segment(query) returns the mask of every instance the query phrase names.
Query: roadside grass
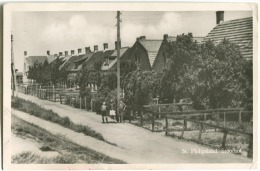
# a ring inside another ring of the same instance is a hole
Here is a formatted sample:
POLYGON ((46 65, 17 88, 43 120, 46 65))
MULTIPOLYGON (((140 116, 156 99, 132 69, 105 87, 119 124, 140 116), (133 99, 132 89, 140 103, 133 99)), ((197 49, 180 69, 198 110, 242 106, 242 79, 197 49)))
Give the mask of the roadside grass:
POLYGON ((26 151, 16 155, 12 157, 12 163, 18 163, 22 164, 23 163, 47 164, 53 163, 68 164, 83 163, 96 164, 100 163, 113 164, 123 164, 126 162, 116 159, 114 159, 101 153, 99 153, 86 147, 82 147, 72 142, 60 135, 53 135, 45 130, 37 126, 38 125, 31 124, 13 115, 12 116, 11 124, 12 131, 15 135, 22 138, 27 139, 33 140, 42 145, 39 149, 43 151, 55 151, 59 153, 59 155, 54 157, 48 157, 40 156, 31 152, 26 151))
POLYGON ((80 125, 82 124, 76 124, 71 121, 68 117, 61 117, 56 113, 51 110, 49 110, 45 109, 30 101, 15 97, 16 98, 12 98, 12 100, 11 107, 17 110, 22 111, 35 116, 51 122, 56 123, 62 126, 70 129, 75 131, 79 133, 83 133, 85 135, 90 136, 99 140, 101 140, 113 145, 116 145, 106 141, 103 136, 99 133, 90 128, 91 127, 80 125))

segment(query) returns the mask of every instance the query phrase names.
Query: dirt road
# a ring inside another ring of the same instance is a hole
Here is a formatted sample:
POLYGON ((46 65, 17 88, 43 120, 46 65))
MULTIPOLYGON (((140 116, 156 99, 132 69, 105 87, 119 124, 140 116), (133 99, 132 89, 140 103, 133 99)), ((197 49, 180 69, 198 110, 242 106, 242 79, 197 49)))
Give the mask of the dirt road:
POLYGON ((65 116, 69 117, 74 123, 78 123, 89 126, 96 131, 102 134, 105 139, 119 146, 115 147, 108 144, 104 145, 97 145, 104 142, 86 136, 69 133, 70 131, 62 127, 61 132, 57 132, 56 129, 51 129, 49 128, 52 123, 45 121, 45 125, 41 124, 44 129, 48 129, 54 134, 60 133, 70 139, 81 145, 86 145, 90 148, 108 155, 115 158, 121 159, 129 163, 144 163, 142 164, 151 163, 149 164, 156 163, 250 163, 253 161, 248 158, 232 154, 222 153, 219 150, 218 153, 191 153, 191 149, 203 151, 202 150, 208 151, 208 148, 195 143, 176 139, 170 137, 166 137, 163 133, 154 133, 139 127, 127 123, 113 124, 101 124, 101 116, 95 114, 84 110, 72 108, 72 107, 39 99, 35 97, 19 93, 19 97, 29 100, 47 109, 51 109, 59 115, 64 117, 65 116), (182 153, 185 149, 189 153, 182 153), (87 141, 91 142, 89 145, 87 141))

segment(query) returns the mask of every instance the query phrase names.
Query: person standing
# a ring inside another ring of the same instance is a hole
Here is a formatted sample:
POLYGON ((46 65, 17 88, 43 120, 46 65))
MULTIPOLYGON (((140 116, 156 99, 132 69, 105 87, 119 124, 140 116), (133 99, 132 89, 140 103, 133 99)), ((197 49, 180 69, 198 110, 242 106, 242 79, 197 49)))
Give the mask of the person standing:
POLYGON ((124 112, 126 105, 124 104, 122 100, 121 100, 119 104, 119 114, 118 115, 119 119, 118 117, 119 122, 123 122, 124 118, 124 112))
POLYGON ((116 114, 114 108, 115 108, 115 104, 113 99, 111 99, 110 102, 110 107, 109 114, 113 120, 116 120, 116 114))
POLYGON ((106 119, 106 123, 108 123, 107 112, 107 106, 105 102, 104 101, 101 107, 102 119, 103 122, 101 123, 105 123, 105 120, 103 119, 106 119))

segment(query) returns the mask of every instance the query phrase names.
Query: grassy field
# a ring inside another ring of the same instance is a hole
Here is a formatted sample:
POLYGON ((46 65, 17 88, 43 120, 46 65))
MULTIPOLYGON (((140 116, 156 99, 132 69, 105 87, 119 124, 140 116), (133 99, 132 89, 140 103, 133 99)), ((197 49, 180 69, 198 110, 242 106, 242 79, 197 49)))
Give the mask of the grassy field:
MULTIPOLYGON (((11 107, 17 110, 22 111, 35 116, 51 122, 56 123, 62 126, 70 129, 80 133, 84 133, 85 135, 93 137, 99 140, 105 141, 105 140, 101 134, 95 131, 89 127, 78 124, 73 123, 68 117, 61 117, 56 113, 51 110, 48 110, 41 107, 36 104, 26 100, 19 98, 18 99, 17 97, 12 99, 11 107)), ((116 144, 111 144, 114 145, 116 144)))
POLYGON ((12 131, 15 135, 24 139, 28 139, 33 140, 42 145, 40 148, 43 151, 55 151, 59 153, 59 155, 55 157, 45 157, 34 154, 31 152, 25 152, 12 156, 12 163, 27 163, 44 164, 51 163, 70 164, 81 163, 96 164, 100 163, 113 164, 124 164, 125 162, 116 159, 110 158, 110 157, 92 150, 75 144, 75 143, 71 142, 62 136, 55 136, 44 130, 35 125, 28 123, 13 115, 12 116, 12 131))

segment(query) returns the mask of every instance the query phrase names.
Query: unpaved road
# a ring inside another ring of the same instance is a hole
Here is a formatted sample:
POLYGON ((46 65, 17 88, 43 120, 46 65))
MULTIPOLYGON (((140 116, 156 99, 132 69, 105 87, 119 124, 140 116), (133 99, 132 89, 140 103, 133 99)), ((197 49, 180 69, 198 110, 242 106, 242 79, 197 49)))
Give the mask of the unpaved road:
MULTIPOLYGON (((109 156, 123 160, 129 163, 151 164, 156 163, 250 163, 253 161, 248 158, 232 154, 223 153, 219 152, 214 154, 211 153, 207 154, 195 153, 191 154, 190 149, 203 150, 207 150, 208 148, 195 143, 176 139, 170 137, 166 137, 163 133, 154 133, 139 127, 126 123, 112 124, 101 124, 101 116, 94 113, 64 105, 61 104, 39 99, 35 97, 19 93, 18 96, 27 100, 29 100, 47 109, 50 109, 59 115, 63 117, 67 116, 75 123, 86 125, 98 132, 102 134, 107 141, 112 142, 118 145, 118 148, 108 144, 106 145, 98 145, 99 141, 95 139, 93 140, 91 144, 86 144, 90 148, 102 153, 109 155, 109 156), (183 149, 187 150, 189 154, 182 154, 183 149)), ((80 145, 84 144, 82 141, 89 141, 86 139, 94 138, 89 137, 84 139, 83 136, 68 134, 70 131, 64 128, 66 132, 61 132, 62 135, 66 135, 66 137, 76 142, 80 145)), ((49 122, 45 121, 45 130, 52 125, 56 125, 49 122)), ((58 132, 54 129, 49 130, 56 135, 58 132)), ((35 124, 39 125, 39 122, 35 124)))

